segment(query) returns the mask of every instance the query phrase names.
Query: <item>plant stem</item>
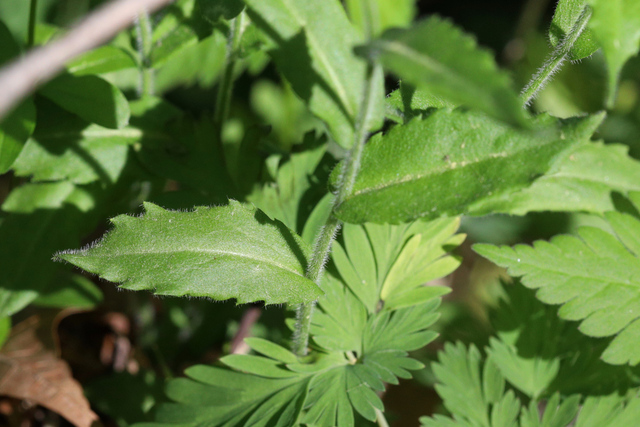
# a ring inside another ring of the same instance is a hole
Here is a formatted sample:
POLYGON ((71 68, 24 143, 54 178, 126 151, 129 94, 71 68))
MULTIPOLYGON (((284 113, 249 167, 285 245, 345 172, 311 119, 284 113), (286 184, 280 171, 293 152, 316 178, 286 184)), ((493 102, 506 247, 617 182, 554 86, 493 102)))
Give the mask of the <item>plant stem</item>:
POLYGON ((244 11, 234 18, 230 23, 226 55, 226 64, 225 69, 220 81, 217 96, 215 110, 213 119, 213 123, 220 147, 222 147, 222 129, 228 115, 231 97, 233 92, 234 76, 237 54, 242 36, 243 31, 244 11))
MULTIPOLYGON (((367 76, 359 115, 356 123, 354 137, 354 144, 343 162, 342 170, 337 188, 337 192, 333 202, 332 212, 351 194, 360 165, 363 150, 368 137, 376 107, 377 100, 375 96, 377 92, 375 86, 382 71, 379 65, 370 65, 367 70, 367 76)), ((306 277, 320 286, 323 271, 331 249, 331 245, 341 225, 341 221, 331 214, 315 241, 313 253, 307 269, 306 277)), ((294 335, 293 352, 300 357, 305 356, 307 351, 312 314, 315 306, 315 301, 307 304, 303 304, 298 307, 294 335)))
POLYGON ((586 5, 581 14, 570 30, 562 41, 555 49, 543 65, 532 78, 522 91, 521 94, 525 106, 529 105, 538 93, 548 82, 551 78, 559 69, 568 56, 573 46, 586 27, 591 15, 591 8, 586 5))
POLYGON ((30 10, 28 26, 28 34, 27 47, 30 48, 34 46, 35 40, 35 35, 36 17, 38 5, 38 0, 31 0, 30 6, 30 10))
POLYGON ((148 12, 142 12, 137 15, 135 26, 137 43, 137 48, 142 64, 140 87, 138 91, 140 96, 151 96, 154 92, 154 74, 152 66, 151 68, 150 58, 153 45, 152 40, 152 28, 150 18, 148 12))

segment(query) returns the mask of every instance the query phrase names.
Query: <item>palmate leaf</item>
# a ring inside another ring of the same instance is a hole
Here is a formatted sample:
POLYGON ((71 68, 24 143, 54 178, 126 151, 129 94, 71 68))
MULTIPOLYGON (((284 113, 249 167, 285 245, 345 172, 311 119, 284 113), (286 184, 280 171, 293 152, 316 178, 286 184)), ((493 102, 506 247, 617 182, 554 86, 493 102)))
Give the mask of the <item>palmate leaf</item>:
POLYGON ((350 427, 354 426, 356 412, 371 420, 375 419, 375 408, 383 410, 382 403, 367 382, 368 375, 363 365, 353 365, 340 353, 320 354, 310 363, 300 363, 295 355, 282 347, 262 339, 251 338, 246 341, 255 351, 264 355, 233 355, 222 357, 221 362, 235 370, 199 365, 186 370, 187 378, 173 380, 168 384, 167 393, 175 403, 163 404, 157 408, 156 424, 143 424, 156 426, 163 425, 196 426, 201 425, 232 426, 293 426, 301 423, 320 427, 341 426, 350 427))
POLYGON ((420 420, 423 427, 463 426, 492 427, 512 426, 520 410, 520 403, 515 397, 513 391, 505 391, 505 381, 494 363, 490 361, 483 363, 481 355, 475 346, 467 348, 461 343, 454 344, 447 343, 443 352, 439 353, 439 362, 433 365, 433 370, 439 383, 435 386, 438 393, 442 398, 444 405, 453 415, 453 419, 438 415, 432 417, 423 417, 420 420))
MULTIPOLYGON (((266 2, 261 0, 245 0, 251 20, 274 41, 276 48, 270 52, 280 71, 291 84, 293 89, 305 102, 313 113, 325 122, 334 140, 344 147, 350 147, 353 142, 354 125, 364 85, 366 64, 355 56, 352 51, 356 44, 361 41, 361 37, 353 26, 349 23, 342 5, 336 0, 309 1, 305 0, 279 0, 266 2)), ((380 107, 373 115, 375 124, 380 126, 383 116, 382 102, 380 107)), ((378 92, 377 97, 382 101, 383 93, 382 74, 377 79, 378 92)))
POLYGON ((458 105, 473 107, 494 117, 512 124, 525 125, 527 121, 521 103, 512 87, 507 74, 499 70, 491 53, 478 49, 474 39, 466 35, 449 22, 435 16, 419 23, 409 30, 390 30, 379 39, 360 49, 361 54, 380 60, 384 66, 403 80, 418 87, 426 86, 430 92, 458 105))
POLYGON ((608 93, 607 106, 612 107, 615 99, 620 72, 625 63, 633 56, 637 54, 640 47, 640 2, 633 0, 587 0, 588 4, 593 8, 593 13, 589 23, 590 28, 603 50, 608 69, 608 93))
MULTIPOLYGON (((518 131, 471 112, 442 109, 421 120, 417 118, 402 126, 396 126, 387 135, 375 135, 364 149, 361 171, 356 180, 352 193, 336 210, 336 215, 347 222, 361 223, 365 221, 399 223, 420 217, 435 218, 446 215, 453 216, 469 212, 469 206, 482 200, 526 187, 542 174, 548 171, 553 161, 560 153, 588 140, 603 118, 599 115, 558 121, 548 116, 539 116, 536 120, 537 131, 518 131)), ((332 176, 333 183, 338 178, 335 172, 332 176)))
POLYGON ((308 302, 316 299, 323 293, 315 284, 303 276, 309 249, 303 241, 281 223, 273 220, 260 211, 231 200, 230 205, 210 208, 198 207, 192 212, 167 211, 151 203, 144 203, 146 213, 140 218, 124 215, 113 218, 114 229, 107 233, 103 239, 82 250, 58 253, 56 257, 113 282, 121 282, 123 288, 135 290, 150 290, 159 295, 210 297, 217 300, 236 299, 237 303, 260 301, 270 304, 308 302))
POLYGON ((640 412, 640 397, 637 390, 631 390, 626 393, 620 392, 599 396, 563 395, 555 393, 547 399, 532 399, 528 405, 523 404, 507 386, 499 368, 501 364, 490 355, 484 361, 479 352, 473 345, 467 348, 462 343, 454 344, 448 343, 439 356, 439 362, 432 366, 437 380, 436 388, 451 416, 438 415, 420 418, 422 427, 523 427, 614 426, 634 425, 640 412))
POLYGON ((638 259, 640 252, 640 221, 629 215, 611 211, 606 218, 617 236, 597 228, 585 227, 578 229, 578 236, 557 236, 549 242, 538 241, 532 246, 518 245, 513 248, 488 245, 477 245, 473 248, 480 254, 501 266, 506 267, 512 276, 522 276, 523 283, 530 288, 538 289, 536 296, 543 302, 549 304, 563 304, 558 313, 561 318, 569 320, 581 320, 580 331, 587 335, 597 337, 616 336, 601 357, 604 361, 611 364, 626 364, 637 365, 640 361, 636 346, 640 336, 640 283, 638 279, 640 272, 640 263, 638 259))
POLYGON ((332 248, 332 259, 343 281, 353 293, 364 305, 369 313, 374 313, 380 309, 393 310, 423 303, 448 292, 448 288, 437 286, 421 286, 428 282, 443 277, 452 272, 460 265, 461 260, 450 253, 464 240, 465 235, 454 235, 459 226, 459 218, 447 218, 433 221, 417 221, 411 224, 391 225, 366 224, 363 226, 346 223, 343 228, 343 244, 335 243, 332 248))

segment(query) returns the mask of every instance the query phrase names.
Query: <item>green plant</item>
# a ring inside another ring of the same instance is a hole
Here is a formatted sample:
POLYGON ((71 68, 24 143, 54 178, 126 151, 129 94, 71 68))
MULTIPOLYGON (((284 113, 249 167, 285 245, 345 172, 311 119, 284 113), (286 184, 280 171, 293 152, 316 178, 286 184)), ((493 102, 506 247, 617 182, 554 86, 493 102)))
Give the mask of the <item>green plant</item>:
MULTIPOLYGON (((0 169, 8 189, 0 222, 0 313, 6 342, 11 321, 40 306, 94 308, 101 300, 100 286, 72 266, 128 289, 162 296, 206 298, 202 301, 163 299, 170 327, 139 320, 141 352, 149 354, 139 392, 158 404, 127 419, 109 405, 105 384, 86 387, 92 403, 124 425, 317 426, 386 425, 384 392, 429 365, 432 376, 420 374, 421 381, 436 388, 446 413, 421 417, 423 426, 632 426, 640 416, 640 353, 640 163, 627 153, 639 137, 638 60, 628 61, 640 51, 640 3, 635 0, 559 0, 548 33, 553 50, 536 73, 525 65, 511 67, 516 79, 533 74, 519 96, 513 78, 474 38, 447 19, 432 15, 418 19, 415 0, 178 0, 152 16, 141 11, 133 29, 67 63, 65 70, 11 110, 0 124, 0 169), (245 339, 246 353, 235 351, 210 364, 192 363, 180 378, 171 378, 180 345, 210 346, 214 337, 202 338, 216 325, 227 325, 233 307, 209 302, 230 300, 289 314, 245 339), (484 297, 469 291, 479 311, 460 304, 445 279, 463 263, 461 220, 476 243, 474 250, 515 276, 514 283, 484 280, 484 297), (561 229, 562 235, 513 248, 491 244, 529 240, 525 233, 483 239, 476 229, 482 216, 498 221, 497 230, 518 226, 512 215, 533 219, 538 212, 560 212, 585 226, 561 229), (572 94, 562 79, 585 81, 605 72, 606 91, 572 94), (625 145, 591 140, 598 133, 609 140, 617 125, 632 128, 625 145), (565 62, 594 56, 565 76, 544 89, 565 62), (159 371, 166 375, 166 400, 157 392, 159 371), (431 361, 438 332, 445 348, 431 361), (201 102, 214 113, 191 114, 201 102), (192 84, 201 87, 197 93, 178 89, 192 84), (187 342, 180 333, 200 337, 187 342)), ((32 0, 27 47, 47 43, 60 29, 37 23, 37 2, 32 0)), ((19 55, 16 31, 0 23, 0 65, 19 55)), ((137 316, 151 305, 128 292, 128 302, 137 316)), ((75 425, 86 425, 93 417, 59 412, 75 425)), ((47 398, 19 395, 51 408, 47 398)))

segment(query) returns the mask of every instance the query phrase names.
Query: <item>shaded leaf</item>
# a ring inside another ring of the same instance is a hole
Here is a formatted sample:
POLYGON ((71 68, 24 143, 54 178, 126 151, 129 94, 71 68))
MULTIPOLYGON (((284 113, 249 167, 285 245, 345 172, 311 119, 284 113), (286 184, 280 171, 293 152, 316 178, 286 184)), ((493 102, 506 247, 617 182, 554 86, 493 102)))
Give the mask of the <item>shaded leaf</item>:
MULTIPOLYGON (((560 153, 588 140, 602 119, 602 115, 558 121, 548 116, 539 116, 536 120, 537 131, 517 131, 476 114, 459 110, 438 110, 424 120, 416 119, 403 126, 397 126, 384 136, 376 135, 364 149, 361 171, 356 180, 352 193, 336 210, 336 215, 347 222, 404 222, 418 217, 435 218, 446 215, 453 216, 469 212, 469 206, 486 198, 509 193, 529 185, 537 178, 549 170, 551 164, 560 153)), ((337 173, 333 172, 332 183, 337 179, 337 173)))
MULTIPOLYGON (((4 271, 0 278, 0 315, 10 315, 20 310, 38 297, 39 293, 44 291, 49 287, 54 276, 59 269, 51 260, 52 253, 70 246, 78 245, 80 236, 88 219, 86 214, 94 205, 93 197, 85 191, 76 188, 67 194, 68 186, 61 183, 46 185, 39 199, 29 200, 29 204, 10 206, 15 212, 5 217, 0 226, 0 271, 4 271), (55 197, 45 194, 48 192, 55 193, 55 197), (59 193, 61 187, 65 192, 59 193), (59 194, 64 197, 58 199, 59 194)), ((8 200, 24 200, 25 198, 16 194, 24 191, 33 194, 29 186, 15 188, 8 200)))
POLYGON ((222 18, 229 20, 234 18, 244 10, 244 4, 242 0, 196 0, 196 5, 199 9, 199 11, 204 17, 206 19, 213 23, 217 23, 222 18))
MULTIPOLYGON (((35 126, 36 112, 31 98, 27 98, 0 121, 0 174, 4 174, 9 170, 21 151, 25 143, 34 130, 35 126)), ((0 23, 0 65, 1 65, 19 55, 20 50, 9 30, 1 20, 0 23)))
POLYGON ((57 357, 53 351, 46 348, 36 335, 37 318, 32 317, 14 327, 8 340, 0 352, 0 394, 31 401, 41 405, 61 415, 74 425, 78 427, 88 427, 99 418, 92 412, 79 383, 73 379, 69 366, 62 360, 57 357))
MULTIPOLYGON (((360 40, 360 36, 347 19, 343 8, 337 0, 327 0, 319 2, 310 2, 302 0, 280 0, 267 2, 259 0, 246 0, 249 14, 253 22, 271 38, 276 48, 270 52, 280 71, 291 84, 293 89, 305 102, 313 113, 325 122, 334 140, 344 147, 350 147, 353 142, 354 125, 364 85, 366 64, 356 58, 352 51, 354 47, 360 40)), ((382 111, 378 111, 376 123, 381 125, 382 111)), ((380 89, 379 98, 383 93, 381 75, 378 84, 380 89)))
POLYGON ((129 145, 143 138, 143 132, 139 129, 131 127, 120 129, 109 129, 96 125, 91 125, 45 101, 42 105, 42 115, 38 122, 38 126, 33 136, 27 143, 14 165, 16 176, 31 176, 33 181, 54 181, 66 179, 76 184, 85 184, 100 180, 104 187, 117 181, 125 166, 128 157, 129 145))
POLYGON ((234 298, 240 303, 264 300, 267 304, 308 302, 317 299, 322 293, 314 283, 303 276, 309 250, 304 242, 281 223, 270 219, 258 210, 245 207, 232 200, 230 205, 210 208, 198 207, 192 212, 167 211, 150 203, 144 203, 146 214, 139 218, 123 215, 113 218, 114 229, 107 233, 103 239, 82 250, 57 253, 57 258, 71 263, 112 282, 122 282, 121 287, 134 290, 150 290, 159 295, 176 295, 204 296, 219 300, 234 298))
POLYGON ((103 296, 101 290, 91 281, 83 276, 66 271, 61 270, 53 278, 52 283, 44 290, 40 292, 38 296, 32 303, 36 305, 46 307, 55 307, 62 308, 71 307, 81 309, 91 309, 98 305, 102 300, 103 296))
POLYGON ((452 108, 457 107, 453 103, 446 101, 441 97, 434 94, 427 88, 423 86, 418 89, 407 83, 401 81, 398 88, 386 97, 386 112, 387 118, 401 124, 406 123, 415 117, 427 114, 429 108, 452 108))
MULTIPOLYGON (((267 163, 275 164, 274 182, 267 182, 263 187, 256 187, 252 193, 246 198, 269 215, 281 221, 291 229, 298 229, 303 212, 300 212, 303 206, 303 198, 312 187, 317 179, 313 176, 325 154, 327 148, 326 137, 316 139, 313 133, 307 133, 301 152, 293 153, 287 158, 279 155, 274 155, 267 159, 267 163)), ((249 172, 239 170, 238 173, 245 174, 249 172)))
POLYGON ((409 30, 389 30, 379 39, 360 49, 360 54, 379 59, 384 66, 403 80, 418 87, 425 86, 428 91, 453 103, 473 107, 494 117, 512 124, 523 125, 527 123, 522 104, 513 90, 507 74, 499 70, 491 54, 477 48, 475 41, 450 23, 435 16, 417 24, 409 30))
POLYGON ((121 129, 128 124, 130 115, 129 105, 123 93, 116 87, 102 78, 92 75, 74 76, 70 74, 62 74, 40 88, 38 93, 48 98, 66 110, 89 122, 111 129, 121 129))

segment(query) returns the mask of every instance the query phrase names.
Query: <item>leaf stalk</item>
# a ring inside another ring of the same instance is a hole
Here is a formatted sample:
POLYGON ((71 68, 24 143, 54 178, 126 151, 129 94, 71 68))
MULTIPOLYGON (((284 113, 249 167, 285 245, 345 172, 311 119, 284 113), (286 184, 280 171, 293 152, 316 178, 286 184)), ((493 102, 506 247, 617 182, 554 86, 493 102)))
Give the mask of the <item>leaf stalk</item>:
POLYGON ((560 68, 569 55, 572 48, 577 40, 584 31, 591 16, 591 8, 587 5, 563 40, 554 50, 545 62, 533 76, 528 84, 525 86, 520 95, 525 107, 530 105, 541 89, 549 82, 552 77, 560 68))

